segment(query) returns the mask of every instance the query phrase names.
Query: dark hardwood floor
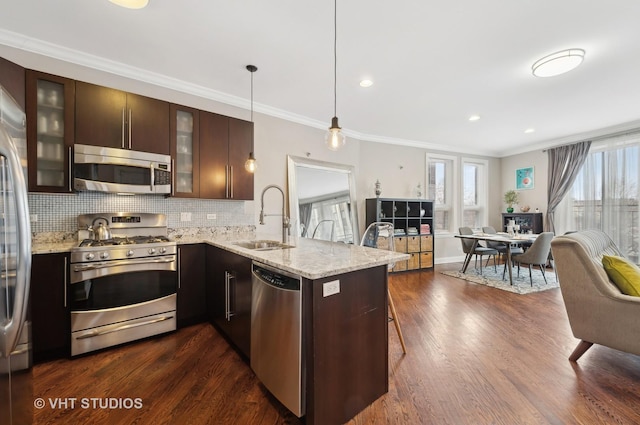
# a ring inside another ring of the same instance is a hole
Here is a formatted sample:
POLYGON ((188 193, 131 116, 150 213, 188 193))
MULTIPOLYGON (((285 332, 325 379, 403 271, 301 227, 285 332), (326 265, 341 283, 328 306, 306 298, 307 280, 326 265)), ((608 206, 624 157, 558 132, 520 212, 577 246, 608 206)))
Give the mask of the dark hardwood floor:
MULTIPOLYGON (((459 269, 460 264, 436 266, 436 271, 412 272, 391 275, 390 284, 409 353, 403 355, 393 324, 389 325, 390 391, 355 417, 349 424, 640 424, 640 357, 595 345, 575 365, 567 360, 577 342, 571 334, 559 289, 528 295, 513 294, 442 275, 437 270, 459 269)), ((244 361, 209 324, 201 324, 182 329, 178 332, 71 360, 65 359, 38 365, 34 368, 34 396, 45 398, 76 398, 75 408, 52 409, 49 405, 35 412, 35 424, 302 424, 265 391, 244 361), (123 403, 139 398, 140 408, 112 409, 80 405, 84 398, 111 398, 123 403)))

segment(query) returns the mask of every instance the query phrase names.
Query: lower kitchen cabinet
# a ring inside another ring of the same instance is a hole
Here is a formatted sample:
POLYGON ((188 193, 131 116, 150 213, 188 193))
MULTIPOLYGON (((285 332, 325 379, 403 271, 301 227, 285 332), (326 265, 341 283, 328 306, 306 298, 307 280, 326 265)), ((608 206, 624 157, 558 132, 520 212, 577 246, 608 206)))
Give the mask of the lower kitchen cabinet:
POLYGON ((213 246, 206 246, 206 300, 209 319, 236 347, 244 355, 249 359, 250 353, 251 323, 251 260, 247 258, 213 246))
POLYGON ((206 246, 203 244, 178 245, 178 280, 177 303, 177 321, 178 327, 182 327, 201 322, 206 320, 207 307, 205 293, 205 264, 206 246))
POLYGON ((69 356, 70 352, 70 314, 67 302, 67 294, 68 254, 64 253, 57 254, 40 254, 32 256, 30 296, 30 314, 32 325, 32 346, 34 363, 57 358, 69 356))

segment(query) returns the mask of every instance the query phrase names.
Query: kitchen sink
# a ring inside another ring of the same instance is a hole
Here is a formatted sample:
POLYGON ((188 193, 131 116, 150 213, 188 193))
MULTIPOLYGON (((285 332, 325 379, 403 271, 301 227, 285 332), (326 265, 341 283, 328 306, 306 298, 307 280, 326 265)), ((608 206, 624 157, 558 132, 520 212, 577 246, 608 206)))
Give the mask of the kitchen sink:
POLYGON ((234 243, 234 245, 253 250, 257 250, 261 251, 272 250, 293 248, 292 245, 285 244, 279 241, 271 240, 256 240, 254 241, 243 241, 234 243))

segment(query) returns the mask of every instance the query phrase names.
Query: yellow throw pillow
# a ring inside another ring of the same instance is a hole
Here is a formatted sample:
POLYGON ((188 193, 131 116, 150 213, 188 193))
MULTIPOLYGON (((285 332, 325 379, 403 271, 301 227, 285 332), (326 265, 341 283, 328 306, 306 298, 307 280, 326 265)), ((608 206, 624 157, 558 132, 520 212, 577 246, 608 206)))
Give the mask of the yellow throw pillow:
POLYGON ((603 255, 602 262, 605 270, 609 278, 620 290, 623 294, 634 296, 640 296, 640 267, 630 262, 626 259, 621 257, 603 255))

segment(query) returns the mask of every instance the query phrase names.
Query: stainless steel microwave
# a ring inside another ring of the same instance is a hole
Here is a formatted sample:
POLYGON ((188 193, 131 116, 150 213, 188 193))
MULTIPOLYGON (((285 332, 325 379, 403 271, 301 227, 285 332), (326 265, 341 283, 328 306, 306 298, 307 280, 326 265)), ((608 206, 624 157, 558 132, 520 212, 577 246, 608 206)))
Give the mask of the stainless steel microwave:
POLYGON ((158 194, 171 194, 171 156, 167 155, 106 147, 76 144, 74 148, 74 189, 79 190, 97 191, 115 193, 158 194))

